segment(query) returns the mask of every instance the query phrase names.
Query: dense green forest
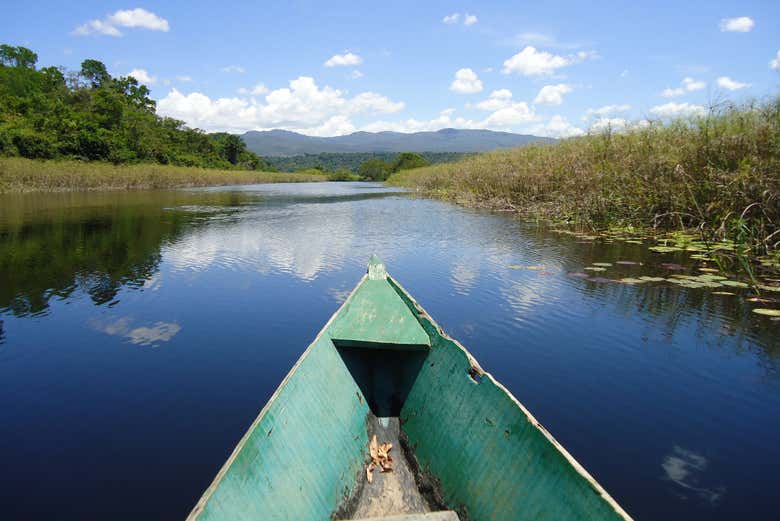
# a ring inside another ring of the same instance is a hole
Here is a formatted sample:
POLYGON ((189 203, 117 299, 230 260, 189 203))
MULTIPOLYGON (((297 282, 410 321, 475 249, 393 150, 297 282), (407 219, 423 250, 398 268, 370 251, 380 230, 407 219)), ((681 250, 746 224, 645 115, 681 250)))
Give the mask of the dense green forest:
MULTIPOLYGON (((381 152, 377 153, 323 153, 299 155, 283 157, 277 156, 264 156, 265 161, 277 171, 290 172, 309 169, 316 169, 328 172, 334 172, 345 169, 353 173, 358 173, 361 165, 367 161, 377 159, 392 164, 399 154, 391 152, 381 152)), ((428 164, 436 164, 455 161, 471 154, 451 152, 421 152, 420 154, 428 164)))
POLYGON ((80 71, 67 71, 60 67, 37 68, 37 53, 24 47, 0 45, 0 156, 18 156, 37 159, 68 159, 110 161, 117 164, 142 162, 226 169, 268 170, 268 166, 262 158, 247 150, 245 143, 239 136, 224 133, 206 134, 200 130, 187 128, 182 121, 156 115, 156 102, 149 97, 150 91, 132 76, 112 77, 102 62, 91 59, 83 60, 80 71))

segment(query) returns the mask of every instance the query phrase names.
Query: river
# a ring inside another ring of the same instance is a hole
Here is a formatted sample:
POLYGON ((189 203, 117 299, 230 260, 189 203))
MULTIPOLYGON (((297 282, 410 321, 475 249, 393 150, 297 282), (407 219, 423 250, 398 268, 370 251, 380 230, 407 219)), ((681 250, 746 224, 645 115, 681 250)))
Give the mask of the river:
POLYGON ((287 371, 359 280, 372 253, 379 255, 391 273, 449 333, 468 348, 484 368, 502 382, 636 519, 776 519, 780 464, 780 322, 750 312, 746 289, 727 292, 662 283, 618 284, 607 279, 661 274, 670 261, 689 271, 693 261, 678 253, 654 253, 638 241, 584 240, 508 216, 413 197, 381 185, 361 183, 311 183, 145 192, 33 194, 0 197, 0 503, 9 520, 184 519, 287 371), (571 276, 596 262, 612 264, 596 277, 571 276))

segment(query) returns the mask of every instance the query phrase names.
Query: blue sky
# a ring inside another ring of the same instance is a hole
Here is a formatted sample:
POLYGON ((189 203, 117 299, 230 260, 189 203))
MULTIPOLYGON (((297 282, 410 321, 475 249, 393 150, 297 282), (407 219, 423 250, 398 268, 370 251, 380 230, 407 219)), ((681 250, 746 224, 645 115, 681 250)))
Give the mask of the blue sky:
POLYGON ((284 128, 314 135, 337 135, 359 130, 434 130, 445 127, 482 128, 556 136, 576 135, 608 123, 615 127, 643 120, 699 113, 715 102, 776 95, 780 90, 780 2, 612 2, 283 2, 207 3, 174 1, 134 3, 81 1, 16 3, 13 15, 0 19, 2 42, 29 47, 39 53, 39 64, 77 69, 85 57, 104 61, 113 75, 133 74, 148 84, 161 112, 208 131, 284 128))

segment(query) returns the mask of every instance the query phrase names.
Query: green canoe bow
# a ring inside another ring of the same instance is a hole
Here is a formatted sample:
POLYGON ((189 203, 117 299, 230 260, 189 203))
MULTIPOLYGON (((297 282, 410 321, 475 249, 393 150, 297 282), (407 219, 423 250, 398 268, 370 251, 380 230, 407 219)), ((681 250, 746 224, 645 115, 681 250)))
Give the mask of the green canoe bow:
POLYGON ((370 501, 384 502, 378 480, 389 474, 401 484, 407 472, 412 487, 420 490, 425 501, 400 507, 387 498, 388 514, 407 514, 399 519, 519 520, 524 519, 574 520, 631 519, 626 512, 542 426, 514 396, 480 367, 468 351, 444 332, 396 281, 387 275, 383 265, 373 257, 368 272, 292 368, 241 440, 187 519, 191 521, 292 520, 324 520, 363 517, 354 511, 361 495, 379 494, 370 501), (401 446, 390 450, 399 468, 384 475, 377 472, 374 484, 366 483, 369 433, 388 426, 388 418, 400 426, 401 446))

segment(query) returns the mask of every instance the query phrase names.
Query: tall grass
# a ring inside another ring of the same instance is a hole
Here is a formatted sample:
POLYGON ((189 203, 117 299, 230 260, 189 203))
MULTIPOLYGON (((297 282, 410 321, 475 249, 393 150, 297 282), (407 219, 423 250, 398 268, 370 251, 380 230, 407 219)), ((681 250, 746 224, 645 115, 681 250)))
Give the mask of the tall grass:
POLYGON ((208 169, 151 164, 115 165, 107 163, 68 161, 43 161, 20 158, 0 158, 0 192, 116 190, 184 187, 285 182, 327 181, 326 175, 317 173, 283 173, 208 169))
POLYGON ((387 182, 470 205, 519 211, 531 216, 574 222, 593 228, 627 224, 667 228, 698 228, 707 239, 731 238, 752 246, 759 252, 777 248, 780 240, 780 101, 779 97, 770 101, 715 107, 704 117, 678 120, 666 125, 657 122, 620 132, 609 131, 565 140, 553 145, 536 145, 478 155, 457 162, 404 171, 392 176, 387 182))

